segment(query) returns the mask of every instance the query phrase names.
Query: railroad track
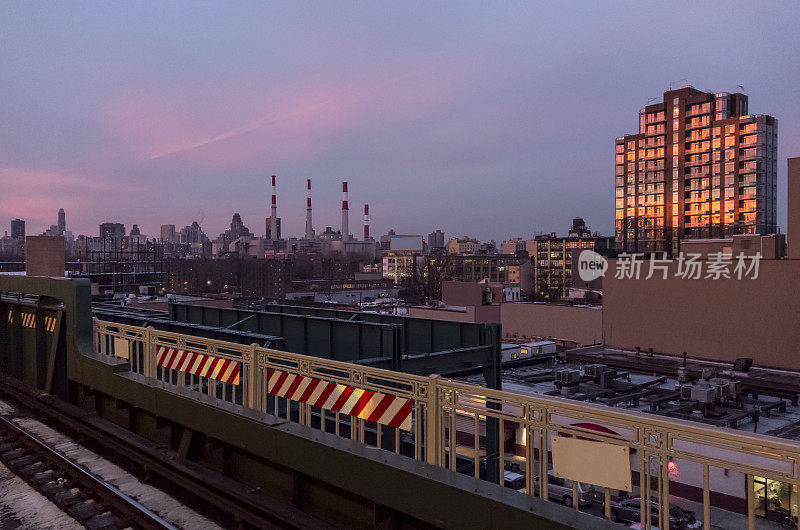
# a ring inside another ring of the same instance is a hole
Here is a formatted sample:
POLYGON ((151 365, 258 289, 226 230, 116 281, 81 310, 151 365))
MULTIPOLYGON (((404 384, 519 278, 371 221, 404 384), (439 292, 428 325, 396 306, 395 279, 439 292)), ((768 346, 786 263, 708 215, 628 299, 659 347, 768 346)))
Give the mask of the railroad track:
POLYGON ((126 528, 157 529, 174 529, 176 528, 101 478, 87 470, 35 436, 15 424, 11 415, 2 415, 0 419, 0 460, 10 469, 66 513, 90 530, 113 530, 126 528))
MULTIPOLYGON (((162 445, 139 436, 97 415, 58 398, 32 390, 10 376, 0 373, 0 397, 5 396, 22 407, 73 433, 79 433, 84 438, 136 465, 143 472, 159 476, 167 482, 192 496, 204 505, 230 517, 229 525, 241 528, 276 529, 291 528, 317 530, 336 527, 330 523, 310 515, 276 497, 260 495, 261 491, 194 462, 176 457, 175 453, 162 445)), ((146 528, 142 523, 134 527, 146 528)))

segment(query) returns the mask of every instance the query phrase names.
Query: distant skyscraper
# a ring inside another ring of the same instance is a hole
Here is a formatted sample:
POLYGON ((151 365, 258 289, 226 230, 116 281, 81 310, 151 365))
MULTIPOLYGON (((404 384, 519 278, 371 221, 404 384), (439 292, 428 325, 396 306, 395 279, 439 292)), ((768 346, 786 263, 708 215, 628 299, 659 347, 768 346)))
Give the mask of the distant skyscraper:
POLYGON ((57 229, 59 235, 63 235, 66 230, 65 212, 63 208, 60 208, 58 212, 57 229))
POLYGON ((11 237, 15 239, 21 240, 25 240, 25 221, 19 219, 15 219, 11 221, 11 237))
POLYGON ((727 238, 734 234, 771 234, 776 232, 777 120, 769 115, 748 114, 748 98, 745 94, 707 93, 688 86, 665 92, 663 102, 649 105, 639 111, 639 133, 617 138, 615 144, 616 168, 616 247, 625 251, 657 251, 678 252, 681 238, 727 238))
POLYGON ((138 224, 134 224, 130 232, 130 236, 137 236, 141 235, 140 228, 139 230, 138 224))
POLYGON ((112 238, 116 239, 120 241, 125 237, 126 233, 124 224, 118 223, 106 222, 99 225, 99 233, 100 237, 105 239, 112 238))
POLYGON ((168 224, 166 225, 161 225, 161 231, 160 229, 161 237, 161 242, 166 243, 175 242, 176 236, 176 228, 174 224, 168 224))

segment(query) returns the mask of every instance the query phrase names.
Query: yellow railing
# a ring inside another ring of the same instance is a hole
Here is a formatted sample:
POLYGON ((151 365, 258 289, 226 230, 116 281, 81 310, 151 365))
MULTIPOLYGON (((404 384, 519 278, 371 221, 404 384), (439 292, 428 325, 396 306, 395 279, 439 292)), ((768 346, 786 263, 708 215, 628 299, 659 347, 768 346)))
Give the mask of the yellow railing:
MULTIPOLYGON (((517 394, 444 379, 436 375, 425 377, 269 349, 103 321, 95 320, 96 351, 103 355, 129 359, 134 372, 180 387, 187 387, 210 396, 437 465, 480 477, 483 466, 495 465, 502 485, 505 464, 518 461, 525 480, 524 493, 548 499, 548 487, 536 488, 535 479, 548 476, 551 441, 555 436, 568 436, 627 447, 631 454, 631 468, 638 477, 642 527, 650 527, 650 504, 643 500, 657 497, 660 506, 668 505, 670 474, 677 464, 695 470, 702 489, 704 527, 709 528, 712 471, 723 470, 727 480, 739 480, 727 474, 740 473, 746 486, 741 500, 747 504, 747 528, 754 529, 753 475, 787 483, 794 489, 800 488, 800 442, 728 429, 711 427, 702 424, 550 396, 517 394), (352 390, 356 398, 368 392, 411 402, 410 421, 404 429, 316 405, 269 393, 270 376, 277 372, 304 385, 310 381, 352 390), (157 366, 158 348, 169 348, 241 363, 239 385, 157 366), (480 441, 490 435, 491 423, 500 434, 498 455, 481 455, 490 444, 480 441), (507 431, 522 439, 513 450, 505 451, 507 431), (471 458, 472 468, 459 470, 458 456, 471 458), (524 454, 517 455, 520 445, 524 454)), ((610 489, 604 488, 605 516, 610 517, 610 489)), ((669 510, 660 510, 661 528, 669 528, 669 510)), ((579 499, 578 483, 574 481, 572 499, 579 499)))

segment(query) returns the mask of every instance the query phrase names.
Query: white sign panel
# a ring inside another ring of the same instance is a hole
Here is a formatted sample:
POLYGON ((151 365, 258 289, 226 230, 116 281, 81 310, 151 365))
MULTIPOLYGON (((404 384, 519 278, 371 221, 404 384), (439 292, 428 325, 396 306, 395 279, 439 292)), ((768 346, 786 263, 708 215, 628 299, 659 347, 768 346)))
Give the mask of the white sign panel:
POLYGON ((553 473, 557 477, 593 485, 606 487, 618 490, 632 491, 629 447, 616 445, 597 441, 579 439, 560 436, 551 437, 551 446, 553 465, 553 473))

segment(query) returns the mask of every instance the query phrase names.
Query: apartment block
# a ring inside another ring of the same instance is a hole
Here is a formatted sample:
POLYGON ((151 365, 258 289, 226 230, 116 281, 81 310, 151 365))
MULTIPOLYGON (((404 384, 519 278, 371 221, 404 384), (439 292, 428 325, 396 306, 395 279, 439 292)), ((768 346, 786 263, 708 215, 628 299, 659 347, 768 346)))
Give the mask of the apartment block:
POLYGON ((587 234, 558 237, 555 232, 547 235, 540 235, 528 241, 527 247, 533 263, 533 286, 536 297, 540 299, 556 301, 568 297, 570 288, 573 284, 572 278, 573 258, 573 253, 588 249, 603 254, 614 247, 614 238, 595 234, 587 234))
POLYGON ((678 252, 683 239, 727 238, 737 234, 772 234, 776 232, 777 120, 769 115, 749 114, 747 95, 740 93, 707 93, 688 86, 665 92, 662 102, 648 105, 639 111, 639 133, 618 137, 615 143, 615 243, 618 250, 630 252, 664 251, 670 253, 678 252))

